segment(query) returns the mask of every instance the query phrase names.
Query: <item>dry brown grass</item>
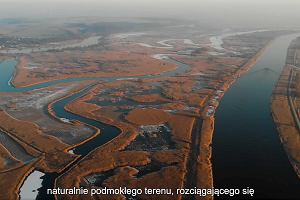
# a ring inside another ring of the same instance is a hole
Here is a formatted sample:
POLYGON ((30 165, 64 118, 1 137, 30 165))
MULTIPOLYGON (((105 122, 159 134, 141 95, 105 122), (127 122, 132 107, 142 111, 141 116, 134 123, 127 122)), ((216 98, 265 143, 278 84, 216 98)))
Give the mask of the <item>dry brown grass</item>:
POLYGON ((55 137, 49 136, 42 133, 38 126, 30 122, 21 121, 11 117, 5 111, 0 111, 0 127, 12 135, 12 137, 16 138, 19 143, 31 154, 37 156, 45 158, 39 163, 39 167, 47 171, 55 171, 60 170, 72 161, 77 156, 64 152, 70 146, 63 143, 55 137))
POLYGON ((115 48, 108 50, 91 50, 81 51, 75 50, 71 51, 39 53, 34 53, 34 56, 22 56, 19 60, 17 67, 17 72, 13 82, 14 85, 18 87, 22 87, 43 82, 61 79, 83 77, 105 77, 140 76, 150 74, 159 74, 163 71, 168 71, 176 69, 176 65, 152 58, 150 53, 154 53, 153 50, 148 52, 133 45, 130 51, 126 48, 115 48), (30 69, 28 68, 30 63, 38 64, 39 67, 30 69), (79 67, 70 67, 72 66, 81 66, 79 67))
POLYGON ((23 182, 26 177, 30 172, 33 168, 33 167, 36 163, 34 162, 30 164, 29 164, 5 173, 0 173, 0 199, 7 200, 14 199, 18 199, 19 196, 18 191, 19 188, 23 182))
POLYGON ((4 171, 6 171, 10 169, 15 168, 22 165, 22 162, 14 158, 5 147, 0 144, 0 173, 4 171))
POLYGON ((287 66, 282 70, 282 75, 279 80, 279 84, 275 90, 278 93, 274 93, 271 104, 272 114, 274 121, 275 122, 282 142, 292 164, 295 170, 300 178, 300 137, 299 130, 297 130, 288 100, 286 91, 288 87, 288 82, 286 79, 289 73, 290 68, 287 66))
POLYGON ((144 103, 159 102, 169 102, 169 100, 164 98, 159 94, 150 94, 148 95, 138 95, 131 97, 131 99, 137 102, 144 103))
MULTIPOLYGON (((206 118, 203 122, 202 126, 201 135, 201 141, 199 146, 199 150, 200 154, 198 155, 197 162, 197 185, 195 185, 199 188, 204 188, 208 189, 213 188, 213 182, 212 165, 211 160, 212 152, 211 147, 213 135, 214 127, 214 118, 206 118)), ((196 199, 206 199, 208 200, 213 199, 212 196, 207 195, 209 196, 202 197, 196 196, 196 199)))
POLYGON ((36 148, 43 152, 48 152, 48 153, 59 150, 63 150, 67 148, 68 146, 60 141, 54 137, 49 136, 42 133, 38 126, 30 122, 21 121, 11 117, 6 112, 2 111, 0 111, 0 127, 8 132, 12 134, 19 139, 36 148))
MULTIPOLYGON (((117 173, 105 182, 108 186, 112 186, 116 187, 126 181, 128 187, 152 187, 157 188, 156 182, 150 182, 153 180, 160 180, 161 184, 159 187, 166 186, 173 188, 181 188, 182 186, 186 170, 186 162, 189 150, 190 137, 193 125, 194 118, 190 117, 171 114, 158 109, 136 109, 130 112, 125 119, 134 125, 121 123, 114 120, 111 113, 103 113, 101 107, 86 105, 86 101, 90 100, 100 89, 98 88, 84 97, 67 106, 69 110, 94 119, 107 122, 118 126, 123 131, 120 135, 110 142, 95 150, 82 160, 78 164, 58 180, 57 185, 61 187, 65 187, 78 186, 81 180, 81 178, 92 173, 99 173, 114 169, 118 169, 117 173), (172 130, 172 138, 176 142, 177 150, 161 151, 151 154, 149 152, 129 151, 120 151, 130 144, 130 142, 136 138, 137 134, 136 129, 131 127, 148 124, 161 124, 168 123, 172 130), (159 171, 144 176, 140 179, 136 179, 133 174, 123 172, 122 167, 135 166, 140 166, 149 164, 152 160, 164 164, 168 164, 179 163, 174 166, 166 167, 159 171), (169 176, 174 173, 178 174, 176 178, 169 176), (83 110, 83 107, 88 108, 83 110)), ((148 197, 156 200, 159 196, 148 197)), ((81 197, 76 197, 76 199, 81 197)))
POLYGON ((162 110, 156 109, 135 109, 129 113, 126 117, 126 121, 127 120, 132 123, 138 125, 152 125, 166 123, 169 119, 171 116, 172 115, 162 110))
POLYGON ((289 105, 288 104, 287 98, 283 97, 281 98, 277 98, 273 99, 272 104, 272 110, 273 118, 277 126, 280 136, 282 142, 291 161, 299 177, 300 177, 300 137, 299 132, 296 128, 294 124, 294 121, 291 114, 289 105))

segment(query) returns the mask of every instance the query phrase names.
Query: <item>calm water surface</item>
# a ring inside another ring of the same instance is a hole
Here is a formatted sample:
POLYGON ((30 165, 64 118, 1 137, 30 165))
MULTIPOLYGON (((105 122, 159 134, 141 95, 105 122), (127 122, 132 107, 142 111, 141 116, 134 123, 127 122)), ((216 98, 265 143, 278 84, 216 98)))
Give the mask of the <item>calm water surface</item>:
POLYGON ((213 142, 213 168, 215 188, 244 188, 249 187, 255 189, 255 198, 291 198, 300 199, 300 180, 296 175, 291 165, 280 141, 279 136, 271 115, 270 104, 270 100, 273 88, 277 82, 283 66, 284 66, 288 47, 291 41, 297 35, 290 35, 277 38, 267 49, 263 56, 250 71, 235 82, 231 89, 225 94, 216 113, 216 117, 215 130, 213 142))

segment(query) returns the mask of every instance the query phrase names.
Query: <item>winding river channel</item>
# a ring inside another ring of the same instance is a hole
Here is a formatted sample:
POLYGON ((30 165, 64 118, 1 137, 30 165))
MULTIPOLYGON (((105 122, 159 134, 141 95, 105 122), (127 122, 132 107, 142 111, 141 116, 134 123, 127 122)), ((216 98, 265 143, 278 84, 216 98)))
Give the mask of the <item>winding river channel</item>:
MULTIPOLYGON (((15 65, 18 63, 14 60, 4 61, 0 63, 1 72, 0 77, 0 92, 25 92, 48 87, 59 83, 76 82, 88 80, 92 80, 113 81, 131 79, 142 79, 174 76, 186 72, 191 66, 179 62, 165 55, 163 59, 178 65, 176 69, 171 71, 167 71, 157 75, 134 76, 128 77, 117 77, 95 78, 72 78, 47 82, 23 88, 15 88, 11 83, 11 81, 15 71, 15 65)), ((116 127, 103 123, 81 116, 69 112, 64 109, 65 106, 86 93, 90 90, 90 86, 70 96, 68 96, 53 104, 53 111, 58 118, 64 118, 70 120, 76 120, 91 126, 98 127, 102 132, 94 138, 74 148, 73 153, 77 154, 81 156, 76 162, 80 161, 83 157, 98 147, 108 142, 120 134, 120 130, 116 127)), ((71 168, 75 163, 74 163, 60 173, 39 173, 38 171, 34 171, 25 181, 21 189, 21 200, 23 190, 25 198, 36 199, 54 199, 54 196, 49 196, 46 192, 48 188, 54 188, 56 178, 71 168), (33 191, 26 191, 25 188, 31 188, 33 191), (40 178, 43 181, 40 183, 40 178), (28 179, 31 182, 27 182, 28 179)))
POLYGON ((213 141, 213 162, 214 184, 215 188, 245 188, 249 187, 255 189, 255 198, 267 198, 274 199, 279 198, 283 199, 300 197, 300 182, 291 165, 280 141, 278 132, 271 116, 270 99, 274 88, 277 82, 285 62, 288 45, 297 35, 280 36, 268 47, 263 55, 253 67, 243 76, 237 80, 224 96, 216 113, 215 131, 213 141))

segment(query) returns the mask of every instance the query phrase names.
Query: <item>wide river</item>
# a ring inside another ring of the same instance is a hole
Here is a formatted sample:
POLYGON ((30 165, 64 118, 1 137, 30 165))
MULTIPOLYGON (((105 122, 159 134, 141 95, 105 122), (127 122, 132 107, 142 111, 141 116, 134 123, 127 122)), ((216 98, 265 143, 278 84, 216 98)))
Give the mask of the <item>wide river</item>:
POLYGON ((237 80, 224 96, 216 113, 215 131, 213 141, 213 160, 214 188, 245 188, 249 187, 255 189, 255 198, 300 198, 300 180, 296 175, 289 161, 286 153, 280 141, 279 136, 271 115, 270 104, 270 99, 274 88, 277 82, 285 62, 288 45, 298 35, 290 35, 286 36, 282 36, 274 40, 253 68, 243 76, 237 80))

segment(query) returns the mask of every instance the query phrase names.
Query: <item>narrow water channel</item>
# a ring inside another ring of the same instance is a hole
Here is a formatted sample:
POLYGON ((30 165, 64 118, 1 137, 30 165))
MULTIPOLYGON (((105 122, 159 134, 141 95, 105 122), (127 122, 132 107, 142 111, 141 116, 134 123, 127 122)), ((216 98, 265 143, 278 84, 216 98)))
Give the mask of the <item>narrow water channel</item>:
MULTIPOLYGON (((177 65, 177 67, 173 70, 163 72, 159 74, 146 75, 136 76, 130 76, 108 77, 93 77, 73 78, 69 78, 50 81, 25 87, 18 88, 14 87, 11 82, 14 76, 15 70, 17 64, 17 60, 10 60, 0 61, 0 71, 1 69, 0 78, 0 92, 26 92, 38 89, 40 89, 55 85, 61 83, 67 83, 85 81, 89 80, 110 81, 124 80, 137 79, 144 79, 153 78, 166 77, 175 76, 184 73, 190 69, 189 65, 182 63, 170 57, 166 54, 163 60, 170 63, 177 65)), ((163 53, 159 55, 164 55, 163 53)))
POLYGON ((231 89, 226 92, 216 113, 215 131, 213 141, 213 162, 214 188, 245 188, 249 187, 255 189, 255 199, 267 198, 272 199, 300 198, 300 181, 293 169, 284 150, 271 115, 270 103, 272 92, 277 82, 285 62, 288 45, 297 35, 289 35, 277 38, 266 50, 264 54, 250 71, 235 82, 231 89))
MULTIPOLYGON (((120 134, 122 132, 118 128, 110 125, 99 122, 95 120, 83 117, 69 112, 64 109, 65 106, 83 95, 88 92, 92 88, 88 87, 81 91, 63 99, 53 104, 53 111, 57 117, 61 118, 65 118, 69 120, 76 120, 89 125, 99 128, 101 131, 101 133, 91 140, 87 142, 82 144, 74 149, 73 153, 80 155, 82 158, 89 153, 98 147, 108 142, 120 134)), ((38 190, 39 192, 36 199, 44 200, 45 199, 54 199, 54 196, 50 195, 47 195, 47 188, 54 188, 55 179, 73 166, 71 166, 67 168, 61 173, 47 173, 42 177, 43 181, 42 182, 42 186, 38 190)))
MULTIPOLYGON (((0 63, 1 70, 0 79, 0 92, 25 92, 43 88, 60 83, 73 82, 77 82, 87 80, 91 80, 114 81, 121 79, 126 79, 137 78, 141 79, 152 78, 176 76, 185 72, 190 68, 190 66, 172 59, 167 56, 166 61, 176 64, 177 68, 173 70, 164 72, 160 74, 154 75, 136 76, 120 77, 92 78, 71 78, 59 80, 51 81, 27 87, 21 88, 15 88, 10 82, 12 79, 15 69, 15 65, 18 63, 14 60, 10 60, 6 61, 0 63)), ((53 110, 56 116, 60 118, 64 118, 70 120, 77 120, 81 122, 98 128, 101 130, 101 134, 89 141, 80 145, 73 150, 74 153, 80 155, 82 158, 93 150, 111 140, 120 134, 120 130, 116 127, 74 114, 65 110, 64 107, 73 101, 86 93, 90 89, 89 87, 81 91, 72 95, 62 99, 53 105, 53 110)), ((41 177, 39 176, 33 176, 29 175, 21 188, 22 191, 24 186, 25 187, 32 184, 30 179, 35 180, 32 182, 40 181, 40 177, 42 179, 41 188, 33 188, 34 192, 27 194, 37 199, 46 200, 54 199, 54 195, 47 195, 47 188, 53 188, 55 183, 55 179, 72 167, 72 165, 60 173, 45 173, 45 175, 41 177), (35 191, 39 191, 37 195, 35 191)), ((36 174, 41 172, 35 171, 31 174, 36 174)), ((79 158, 77 162, 80 160, 79 158)))

